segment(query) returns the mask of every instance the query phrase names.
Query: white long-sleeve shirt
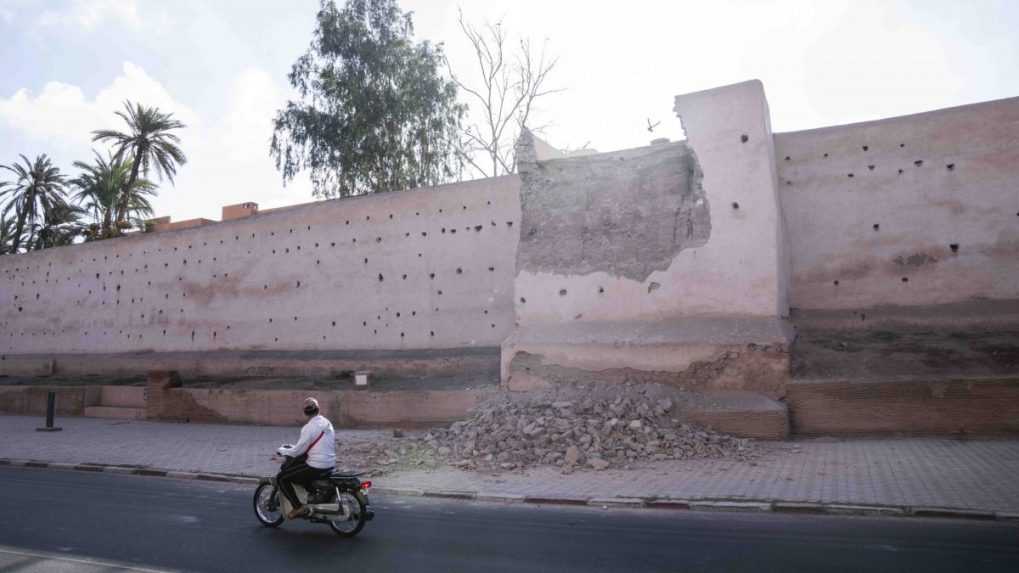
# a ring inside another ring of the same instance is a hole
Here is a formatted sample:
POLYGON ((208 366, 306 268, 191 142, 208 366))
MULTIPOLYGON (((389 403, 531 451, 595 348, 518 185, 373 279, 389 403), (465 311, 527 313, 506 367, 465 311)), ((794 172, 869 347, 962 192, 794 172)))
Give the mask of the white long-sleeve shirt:
POLYGON ((306 452, 308 453, 307 462, 308 466, 319 469, 327 469, 335 467, 335 436, 333 427, 330 421, 322 415, 316 415, 302 427, 298 443, 290 447, 283 446, 278 450, 281 455, 296 457, 306 452))

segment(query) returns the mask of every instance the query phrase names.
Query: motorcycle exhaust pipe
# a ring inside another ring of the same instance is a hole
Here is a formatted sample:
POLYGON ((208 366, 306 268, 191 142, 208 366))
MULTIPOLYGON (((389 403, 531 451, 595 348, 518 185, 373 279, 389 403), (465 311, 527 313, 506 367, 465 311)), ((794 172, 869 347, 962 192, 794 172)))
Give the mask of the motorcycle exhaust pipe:
POLYGON ((345 513, 342 509, 339 504, 317 504, 309 506, 314 514, 323 515, 345 515, 345 513))

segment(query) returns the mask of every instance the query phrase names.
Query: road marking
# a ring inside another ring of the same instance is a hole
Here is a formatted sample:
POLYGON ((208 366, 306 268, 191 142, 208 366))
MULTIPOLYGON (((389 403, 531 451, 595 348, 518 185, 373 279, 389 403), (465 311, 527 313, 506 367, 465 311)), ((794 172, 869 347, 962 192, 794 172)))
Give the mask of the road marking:
POLYGON ((168 569, 156 569, 140 567, 112 561, 106 561, 80 557, 69 557, 57 554, 42 552, 27 551, 6 546, 0 546, 0 554, 5 554, 30 558, 78 564, 92 566, 98 568, 117 568, 128 571, 147 573, 167 573, 173 571, 168 569))

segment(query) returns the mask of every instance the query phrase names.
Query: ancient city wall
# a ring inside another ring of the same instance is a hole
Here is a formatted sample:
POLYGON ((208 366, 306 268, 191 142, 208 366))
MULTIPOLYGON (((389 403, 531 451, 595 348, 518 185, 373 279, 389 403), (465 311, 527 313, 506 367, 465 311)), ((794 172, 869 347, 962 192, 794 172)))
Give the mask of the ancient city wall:
POLYGON ((520 390, 573 379, 655 381, 697 390, 755 392, 775 399, 785 395, 792 337, 788 309, 839 311, 884 306, 944 305, 991 299, 1007 304, 1019 297, 1019 98, 867 123, 774 135, 762 84, 752 81, 675 97, 674 112, 682 118, 687 140, 595 155, 540 160, 540 145, 524 137, 518 150, 520 175, 361 198, 312 203, 246 216, 255 206, 240 205, 219 223, 0 258, 0 372, 83 374, 74 356, 119 364, 103 372, 187 369, 198 374, 232 372, 263 375, 348 372, 352 370, 407 371, 436 378, 470 375, 494 384, 496 354, 505 386, 520 390))
POLYGON ((1019 297, 1019 97, 879 121, 775 135, 779 187, 791 256, 790 306, 802 309, 854 309, 885 305, 932 305, 986 299, 1014 299, 1019 297))
POLYGON ((512 295, 520 213, 517 177, 511 176, 408 192, 312 203, 187 230, 151 233, 16 256, 0 257, 0 352, 4 355, 75 353, 197 352, 228 350, 382 350, 498 347, 514 325, 512 295))

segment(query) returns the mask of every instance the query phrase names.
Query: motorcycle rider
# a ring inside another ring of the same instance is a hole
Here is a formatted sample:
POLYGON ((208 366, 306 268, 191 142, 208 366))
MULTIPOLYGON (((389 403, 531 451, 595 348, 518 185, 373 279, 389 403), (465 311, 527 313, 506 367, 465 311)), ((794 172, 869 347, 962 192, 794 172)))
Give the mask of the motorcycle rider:
POLYGON ((333 472, 335 464, 335 438, 333 426, 329 420, 320 414, 319 402, 311 397, 304 399, 303 410, 309 421, 302 427, 298 443, 291 446, 285 445, 279 448, 279 454, 294 458, 284 465, 276 478, 282 492, 292 504, 293 508, 287 519, 293 519, 305 515, 308 508, 301 504, 293 487, 294 483, 305 485, 316 479, 323 478, 333 472))

